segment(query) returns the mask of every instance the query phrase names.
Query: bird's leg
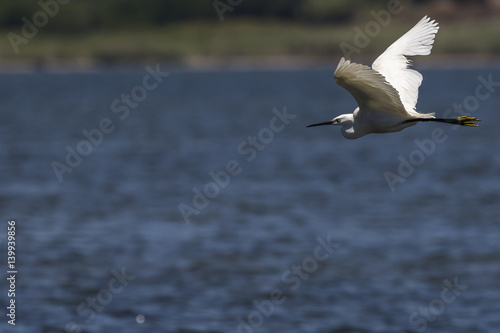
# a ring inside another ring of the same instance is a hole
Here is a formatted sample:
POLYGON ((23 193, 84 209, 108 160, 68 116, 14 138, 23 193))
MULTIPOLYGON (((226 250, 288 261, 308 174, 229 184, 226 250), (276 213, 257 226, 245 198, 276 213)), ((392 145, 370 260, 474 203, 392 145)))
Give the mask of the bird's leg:
POLYGON ((464 126, 476 127, 480 126, 474 122, 479 121, 481 120, 477 118, 469 116, 461 116, 457 118, 450 118, 452 119, 446 118, 417 118, 409 119, 402 122, 404 123, 422 121, 422 122, 431 121, 447 123, 452 124, 464 126))

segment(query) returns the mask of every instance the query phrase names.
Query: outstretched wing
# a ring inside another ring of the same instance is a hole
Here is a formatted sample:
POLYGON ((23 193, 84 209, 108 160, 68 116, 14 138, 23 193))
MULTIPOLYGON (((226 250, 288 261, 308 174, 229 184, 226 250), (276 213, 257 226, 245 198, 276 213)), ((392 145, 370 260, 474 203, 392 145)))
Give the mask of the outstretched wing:
POLYGON ((421 74, 415 70, 409 69, 411 61, 404 56, 426 55, 430 54, 433 44, 435 35, 439 28, 437 23, 426 16, 423 17, 415 26, 390 46, 372 63, 372 68, 382 74, 385 78, 398 92, 401 100, 407 112, 411 114, 418 114, 415 110, 418 97, 418 89, 423 79, 421 74))
POLYGON ((381 74, 367 66, 351 62, 342 57, 334 74, 337 84, 349 91, 353 95, 361 110, 375 110, 383 112, 391 112, 404 115, 408 115, 395 88, 391 86, 381 74))

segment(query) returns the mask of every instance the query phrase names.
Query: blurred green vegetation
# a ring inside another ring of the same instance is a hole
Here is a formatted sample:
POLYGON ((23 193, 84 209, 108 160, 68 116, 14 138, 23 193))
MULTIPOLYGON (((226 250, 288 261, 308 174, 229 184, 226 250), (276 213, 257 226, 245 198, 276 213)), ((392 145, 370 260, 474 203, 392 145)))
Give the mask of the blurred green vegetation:
POLYGON ((131 0, 116 0, 112 1, 92 0, 60 0, 64 5, 55 0, 17 0, 0 2, 0 28, 21 27, 23 22, 19 19, 23 16, 30 17, 42 8, 41 2, 48 8, 56 2, 64 14, 54 16, 44 29, 48 31, 62 31, 66 33, 93 31, 101 29, 117 29, 133 27, 146 27, 159 26, 175 22, 189 20, 219 20, 216 8, 225 4, 227 8, 232 7, 224 14, 233 18, 247 17, 262 18, 273 18, 287 20, 298 20, 314 22, 323 22, 327 20, 347 21, 353 17, 362 6, 381 7, 388 1, 384 0, 365 1, 359 0, 243 0, 169 0, 147 0, 143 1, 131 0))
POLYGON ((191 64, 205 61, 231 61, 235 59, 277 57, 324 59, 341 55, 340 42, 352 44, 355 37, 354 26, 363 30, 366 23, 375 20, 372 13, 387 9, 390 2, 400 2, 401 12, 391 16, 391 23, 372 39, 376 41, 363 47, 362 54, 368 56, 381 52, 426 14, 437 20, 441 26, 433 54, 472 54, 493 57, 500 55, 500 0, 448 0, 444 1, 376 0, 181 0, 174 1, 158 0, 119 0, 109 1, 87 0, 18 0, 0 2, 0 33, 4 36, 0 51, 0 61, 43 64, 72 63, 101 63, 167 61, 191 64), (26 21, 36 26, 34 36, 26 34, 26 21))

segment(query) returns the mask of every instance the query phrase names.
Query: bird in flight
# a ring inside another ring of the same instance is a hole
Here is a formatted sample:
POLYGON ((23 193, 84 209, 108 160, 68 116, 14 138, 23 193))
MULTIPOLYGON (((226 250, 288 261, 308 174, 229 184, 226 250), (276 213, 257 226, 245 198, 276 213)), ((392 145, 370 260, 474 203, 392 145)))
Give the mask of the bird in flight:
POLYGON ((337 84, 344 88, 352 94, 358 104, 357 108, 352 113, 339 115, 331 120, 306 126, 310 127, 324 125, 340 125, 343 136, 349 139, 356 139, 371 133, 383 133, 400 131, 419 122, 434 121, 466 126, 479 126, 474 122, 480 120, 470 116, 463 116, 451 119, 434 117, 434 113, 421 113, 416 111, 416 105, 418 97, 418 90, 423 78, 421 74, 415 70, 409 68, 411 62, 405 56, 426 55, 430 54, 433 44, 435 35, 439 28, 437 22, 425 16, 410 30, 385 50, 373 63, 371 67, 351 62, 342 57, 334 73, 337 84))

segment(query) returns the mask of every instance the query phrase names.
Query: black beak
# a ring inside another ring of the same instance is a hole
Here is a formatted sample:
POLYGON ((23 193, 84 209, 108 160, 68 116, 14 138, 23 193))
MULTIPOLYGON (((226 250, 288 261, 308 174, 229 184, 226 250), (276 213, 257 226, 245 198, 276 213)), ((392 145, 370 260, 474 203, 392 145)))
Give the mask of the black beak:
POLYGON ((330 125, 334 122, 331 120, 327 121, 325 121, 320 123, 312 124, 305 127, 311 127, 325 125, 330 125))

